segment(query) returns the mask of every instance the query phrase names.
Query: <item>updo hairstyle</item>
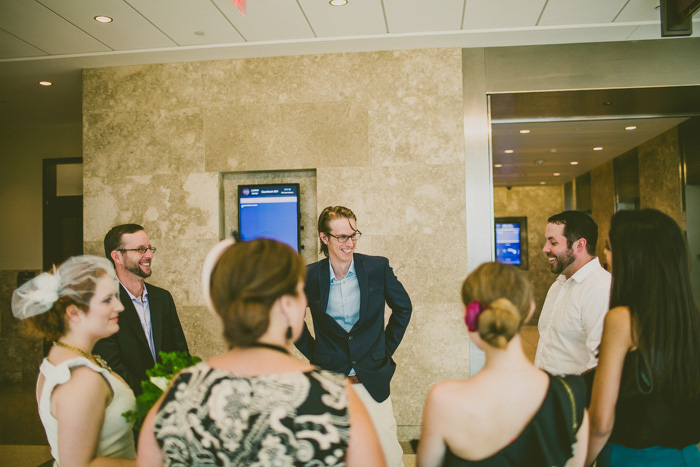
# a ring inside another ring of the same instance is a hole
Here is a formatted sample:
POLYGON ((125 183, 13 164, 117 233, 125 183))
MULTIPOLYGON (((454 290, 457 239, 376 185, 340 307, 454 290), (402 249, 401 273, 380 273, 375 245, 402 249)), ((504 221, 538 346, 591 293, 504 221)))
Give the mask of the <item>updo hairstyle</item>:
POLYGON ((474 301, 480 302, 484 308, 478 319, 478 331, 480 338, 492 346, 501 349, 505 348, 509 342, 517 333, 530 312, 533 295, 531 284, 524 273, 514 266, 493 262, 481 264, 465 280, 462 287, 462 299, 465 306, 474 301))
POLYGON ((112 265, 107 259, 94 256, 85 255, 72 257, 67 260, 58 268, 51 272, 43 273, 24 284, 13 293, 12 304, 13 314, 24 322, 25 330, 32 334, 37 334, 50 341, 55 341, 65 334, 68 322, 66 312, 67 308, 72 305, 87 313, 96 288, 96 283, 103 278, 107 277, 113 280, 118 291, 118 281, 112 265))
POLYGON ((214 268, 211 278, 211 298, 214 309, 222 319, 224 330, 224 336, 230 347, 247 347, 256 342, 268 328, 270 320, 270 311, 274 303, 284 295, 297 296, 297 284, 305 279, 305 268, 302 258, 288 246, 270 239, 259 239, 233 244, 224 252, 214 268))
MULTIPOLYGON (((28 333, 39 335, 49 341, 56 341, 65 334, 67 326, 67 319, 66 310, 70 305, 74 305, 84 312, 87 312, 88 306, 82 304, 69 297, 65 296, 59 298, 47 312, 25 319, 24 324, 28 333)), ((91 281, 93 292, 94 294, 95 283, 91 281)))

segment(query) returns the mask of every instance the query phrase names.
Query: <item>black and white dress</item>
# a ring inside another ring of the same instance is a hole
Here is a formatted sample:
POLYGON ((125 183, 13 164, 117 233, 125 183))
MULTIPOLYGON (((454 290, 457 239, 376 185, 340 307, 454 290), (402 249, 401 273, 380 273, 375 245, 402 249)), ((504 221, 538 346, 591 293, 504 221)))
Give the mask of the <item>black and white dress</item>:
POLYGON ((225 371, 211 368, 205 361, 180 373, 173 381, 155 418, 155 435, 163 453, 164 465, 204 465, 301 466, 344 465, 350 431, 347 394, 343 375, 317 369, 309 371, 250 377, 238 376, 225 371))

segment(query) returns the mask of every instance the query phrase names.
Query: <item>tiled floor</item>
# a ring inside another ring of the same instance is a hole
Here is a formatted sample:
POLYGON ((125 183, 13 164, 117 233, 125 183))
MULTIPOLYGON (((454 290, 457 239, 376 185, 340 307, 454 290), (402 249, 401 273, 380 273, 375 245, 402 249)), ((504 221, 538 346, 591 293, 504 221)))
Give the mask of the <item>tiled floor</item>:
MULTIPOLYGON (((5 383, 0 385, 0 466, 25 467, 36 467, 44 464, 51 465, 51 455, 38 414, 34 392, 34 384, 9 384, 5 383)), ((539 336, 536 326, 524 326, 521 332, 523 348, 529 359, 533 362, 539 336)), ((405 450, 404 461, 405 467, 415 467, 415 456, 408 445, 405 450)))

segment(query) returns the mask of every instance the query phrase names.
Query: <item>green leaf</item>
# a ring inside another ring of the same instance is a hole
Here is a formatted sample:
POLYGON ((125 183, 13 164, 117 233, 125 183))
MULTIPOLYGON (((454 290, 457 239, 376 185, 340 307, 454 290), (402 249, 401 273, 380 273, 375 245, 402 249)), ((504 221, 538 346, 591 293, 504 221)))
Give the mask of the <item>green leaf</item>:
POLYGON ((126 419, 128 423, 133 423, 134 428, 139 431, 147 414, 164 392, 161 389, 150 381, 150 377, 164 377, 170 382, 175 375, 185 368, 192 366, 202 361, 198 356, 191 356, 185 352, 160 352, 161 363, 157 363, 153 368, 146 371, 147 379, 141 381, 141 385, 143 392, 136 399, 136 405, 135 409, 123 413, 122 416, 126 419))

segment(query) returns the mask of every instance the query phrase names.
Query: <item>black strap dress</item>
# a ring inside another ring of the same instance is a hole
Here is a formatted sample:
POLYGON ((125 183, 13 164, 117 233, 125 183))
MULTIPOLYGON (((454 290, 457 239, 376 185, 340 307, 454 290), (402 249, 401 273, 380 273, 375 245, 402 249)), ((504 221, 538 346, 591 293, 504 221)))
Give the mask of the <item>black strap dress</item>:
POLYGON ((586 400, 586 389, 583 379, 579 376, 554 377, 550 375, 549 389, 539 410, 517 438, 500 451, 487 458, 476 461, 470 461, 457 457, 448 447, 443 466, 454 466, 505 467, 510 466, 563 466, 573 454, 572 449, 577 431, 582 421, 586 400))

